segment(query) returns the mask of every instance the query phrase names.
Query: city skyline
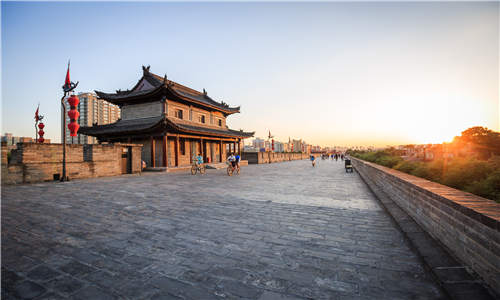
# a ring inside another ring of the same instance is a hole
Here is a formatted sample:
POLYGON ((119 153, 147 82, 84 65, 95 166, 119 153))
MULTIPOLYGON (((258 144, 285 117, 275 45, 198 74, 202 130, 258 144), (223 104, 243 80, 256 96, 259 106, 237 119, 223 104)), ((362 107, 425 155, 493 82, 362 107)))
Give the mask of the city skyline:
POLYGON ((303 139, 310 144, 323 146, 342 145, 378 146, 446 142, 471 126, 484 126, 499 132, 498 78, 498 39, 499 3, 494 3, 189 3, 21 3, 9 2, 2 5, 2 133, 11 132, 17 136, 32 136, 34 111, 40 101, 40 113, 46 116, 46 137, 56 142, 60 140, 60 100, 67 61, 70 57, 72 81, 81 81, 77 92, 90 92, 96 89, 109 92, 131 88, 135 84, 141 65, 151 65, 151 71, 199 90, 206 89, 213 99, 241 106, 241 114, 235 118, 228 117, 228 126, 256 131, 256 135, 265 137, 270 129, 278 140, 286 141, 289 137, 303 139), (130 22, 119 22, 133 12, 130 22), (59 16, 71 16, 70 22, 59 16))

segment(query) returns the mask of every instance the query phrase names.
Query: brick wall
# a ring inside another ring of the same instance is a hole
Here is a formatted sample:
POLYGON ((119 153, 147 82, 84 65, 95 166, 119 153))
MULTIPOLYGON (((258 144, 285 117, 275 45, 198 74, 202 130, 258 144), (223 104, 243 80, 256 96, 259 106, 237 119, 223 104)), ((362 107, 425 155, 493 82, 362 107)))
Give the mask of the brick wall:
POLYGON ((259 152, 242 152, 242 159, 247 160, 249 164, 255 164, 272 163, 286 161, 296 160, 300 160, 309 158, 309 155, 304 153, 281 153, 259 152))
POLYGON ((500 204, 493 201, 448 187, 372 163, 352 158, 353 166, 376 194, 381 191, 388 196, 404 210, 434 238, 442 243, 448 250, 452 254, 473 270, 498 293, 500 293, 500 204))
MULTIPOLYGON (((85 146, 86 150, 84 152, 84 145, 73 144, 66 146, 66 169, 67 175, 70 179, 122 175, 122 152, 124 147, 130 147, 132 158, 132 173, 136 173, 141 171, 141 151, 142 145, 132 144, 110 144, 85 146)), ((63 153, 61 144, 51 144, 19 143, 17 149, 12 151, 12 159, 10 165, 2 164, 2 183, 9 184, 30 183, 53 180, 55 173, 62 177, 62 165, 63 153)))

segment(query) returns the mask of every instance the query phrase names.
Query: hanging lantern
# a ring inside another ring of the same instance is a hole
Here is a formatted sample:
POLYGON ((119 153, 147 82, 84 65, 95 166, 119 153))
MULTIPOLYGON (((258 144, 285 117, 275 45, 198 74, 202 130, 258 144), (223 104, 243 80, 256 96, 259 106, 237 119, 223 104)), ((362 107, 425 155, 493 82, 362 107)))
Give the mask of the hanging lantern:
POLYGON ((70 119, 70 124, 69 122, 68 127, 70 131, 70 136, 75 137, 73 136, 77 136, 77 133, 80 126, 79 125, 75 120, 79 117, 79 113, 76 109, 77 105, 79 104, 79 100, 77 96, 75 95, 71 95, 67 100, 70 106, 70 110, 68 111, 68 115, 70 119))
POLYGON ((70 136, 76 136, 77 134, 78 128, 79 130, 80 125, 74 121, 75 122, 70 122, 68 125, 68 127, 70 131, 70 136))
POLYGON ((275 149, 274 140, 275 139, 272 139, 272 149, 273 153, 275 149))
POLYGON ((71 118, 69 119, 74 119, 74 120, 78 119, 79 115, 79 113, 76 109, 74 110, 69 110, 68 112, 68 116, 71 118))
POLYGON ((38 130, 39 137, 38 141, 39 143, 43 143, 44 141, 44 137, 43 139, 44 133, 43 129, 45 125, 43 125, 45 124, 41 122, 38 124, 39 132, 38 130))
POLYGON ((79 100, 77 96, 76 95, 72 95, 67 99, 69 100, 67 100, 70 105, 70 107, 75 107, 75 109, 78 104, 79 104, 79 100))

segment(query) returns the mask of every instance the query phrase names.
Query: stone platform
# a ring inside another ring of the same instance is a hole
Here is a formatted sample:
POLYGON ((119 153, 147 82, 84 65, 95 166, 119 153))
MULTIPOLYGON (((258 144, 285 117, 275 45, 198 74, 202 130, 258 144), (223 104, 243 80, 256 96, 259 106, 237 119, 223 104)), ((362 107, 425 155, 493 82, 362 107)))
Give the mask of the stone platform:
POLYGON ((144 173, 140 176, 127 176, 78 180, 70 182, 12 186, 2 187, 2 299, 34 298, 39 299, 292 299, 447 299, 442 291, 424 268, 417 254, 412 251, 404 237, 357 173, 346 173, 342 161, 320 161, 314 169, 307 160, 243 167, 240 175, 228 177, 223 170, 207 170, 206 174, 193 176, 185 173, 144 173))

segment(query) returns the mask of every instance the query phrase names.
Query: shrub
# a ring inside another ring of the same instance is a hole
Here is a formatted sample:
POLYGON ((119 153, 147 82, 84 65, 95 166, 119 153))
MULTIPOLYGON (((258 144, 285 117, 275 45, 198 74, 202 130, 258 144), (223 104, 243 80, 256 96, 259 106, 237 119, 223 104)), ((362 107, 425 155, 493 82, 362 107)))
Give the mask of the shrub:
POLYGON ((419 177, 436 182, 458 189, 462 190, 496 201, 500 203, 500 156, 493 156, 488 161, 480 160, 468 157, 458 157, 449 160, 443 159, 437 159, 431 162, 416 162, 404 161, 401 157, 394 155, 389 151, 384 151, 366 152, 356 151, 351 153, 352 156, 388 167, 419 177))
POLYGON ((401 160, 398 164, 394 166, 394 169, 410 174, 417 168, 418 164, 414 162, 412 162, 401 160))

